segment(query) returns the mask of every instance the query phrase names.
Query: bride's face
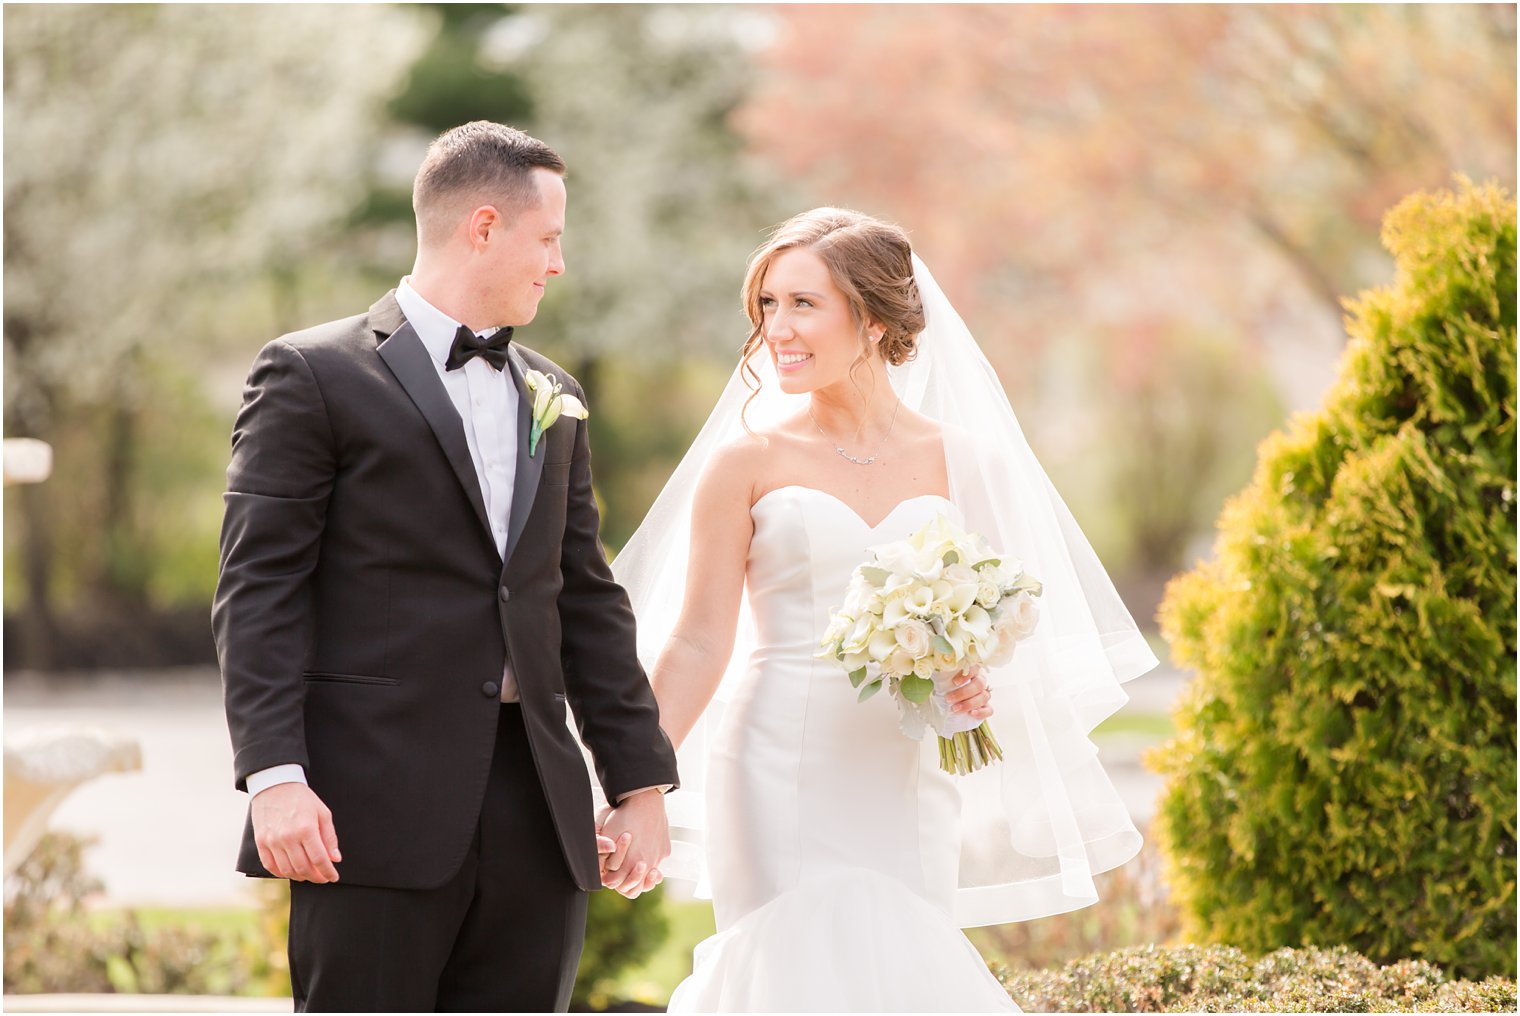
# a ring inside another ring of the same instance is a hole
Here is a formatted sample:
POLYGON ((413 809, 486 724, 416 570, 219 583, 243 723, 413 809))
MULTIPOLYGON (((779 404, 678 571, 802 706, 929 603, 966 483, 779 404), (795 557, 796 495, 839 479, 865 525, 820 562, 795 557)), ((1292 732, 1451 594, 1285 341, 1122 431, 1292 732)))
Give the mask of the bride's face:
POLYGON ((825 263, 809 249, 795 248, 778 254, 767 269, 759 296, 762 315, 761 333, 776 369, 782 391, 792 394, 814 391, 845 379, 861 352, 861 340, 846 296, 837 288, 825 263))

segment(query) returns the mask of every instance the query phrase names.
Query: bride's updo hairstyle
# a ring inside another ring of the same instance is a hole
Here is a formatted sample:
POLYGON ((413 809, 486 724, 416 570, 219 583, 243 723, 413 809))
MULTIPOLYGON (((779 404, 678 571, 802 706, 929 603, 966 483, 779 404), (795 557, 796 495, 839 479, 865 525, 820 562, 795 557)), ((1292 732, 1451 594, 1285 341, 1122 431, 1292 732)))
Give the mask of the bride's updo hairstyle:
POLYGON ((768 269, 778 255, 791 249, 806 248, 823 260, 836 287, 847 297, 860 340, 861 352, 854 367, 864 364, 873 351, 866 329, 867 320, 873 319, 885 327, 878 349, 887 363, 898 366, 915 356, 917 335, 924 329, 925 318, 912 267, 912 252, 908 237, 900 227, 848 209, 824 207, 800 213, 776 228, 751 257, 742 290, 742 302, 753 327, 742 350, 747 382, 758 392, 759 378, 748 361, 763 347, 760 295, 768 269))

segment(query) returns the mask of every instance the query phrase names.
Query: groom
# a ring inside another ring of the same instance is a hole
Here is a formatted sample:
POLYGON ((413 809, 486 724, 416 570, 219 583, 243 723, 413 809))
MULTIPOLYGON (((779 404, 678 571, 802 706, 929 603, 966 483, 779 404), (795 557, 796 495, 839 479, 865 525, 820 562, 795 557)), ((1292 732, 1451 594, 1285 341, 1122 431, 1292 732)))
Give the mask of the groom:
POLYGON ((588 892, 608 883, 630 897, 652 884, 669 842, 661 793, 678 782, 673 754, 635 651, 634 621, 625 592, 612 580, 598 536, 586 421, 561 414, 530 447, 536 412, 525 372, 549 374, 584 403, 582 389, 551 361, 511 341, 512 327, 532 321, 548 280, 563 273, 564 163, 546 144, 501 124, 474 122, 444 133, 431 146, 413 187, 420 250, 411 274, 363 313, 275 339, 256 357, 234 429, 213 620, 239 787, 252 795, 238 866, 244 874, 291 878, 290 968, 297 1011, 564 1011, 581 949, 588 892), (620 802, 602 829, 621 849, 600 872, 592 796, 582 754, 565 721, 571 709, 609 799, 620 802))

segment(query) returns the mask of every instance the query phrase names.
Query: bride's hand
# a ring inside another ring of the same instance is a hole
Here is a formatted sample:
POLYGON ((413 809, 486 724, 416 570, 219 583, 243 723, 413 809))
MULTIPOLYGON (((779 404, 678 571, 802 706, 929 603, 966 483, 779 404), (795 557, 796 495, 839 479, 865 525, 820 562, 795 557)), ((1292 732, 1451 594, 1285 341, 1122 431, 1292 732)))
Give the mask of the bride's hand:
POLYGON ((951 704, 953 712, 968 713, 977 719, 985 719, 994 715, 990 702, 991 691, 979 670, 963 672, 957 680, 956 686, 946 695, 946 700, 951 704))

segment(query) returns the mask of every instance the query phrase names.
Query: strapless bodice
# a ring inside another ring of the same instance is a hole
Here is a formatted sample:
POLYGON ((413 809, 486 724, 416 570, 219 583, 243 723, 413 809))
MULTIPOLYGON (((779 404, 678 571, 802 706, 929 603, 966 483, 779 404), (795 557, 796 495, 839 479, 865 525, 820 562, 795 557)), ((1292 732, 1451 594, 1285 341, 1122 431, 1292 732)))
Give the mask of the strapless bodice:
POLYGON ((747 592, 757 631, 756 658, 762 655, 816 652, 831 613, 842 605, 853 570, 867 559, 870 547, 906 538, 942 512, 960 524, 960 514, 954 503, 937 494, 915 496, 899 502, 876 525, 869 525, 853 509, 833 495, 811 487, 790 484, 765 493, 752 507, 754 530, 747 563, 747 592))

